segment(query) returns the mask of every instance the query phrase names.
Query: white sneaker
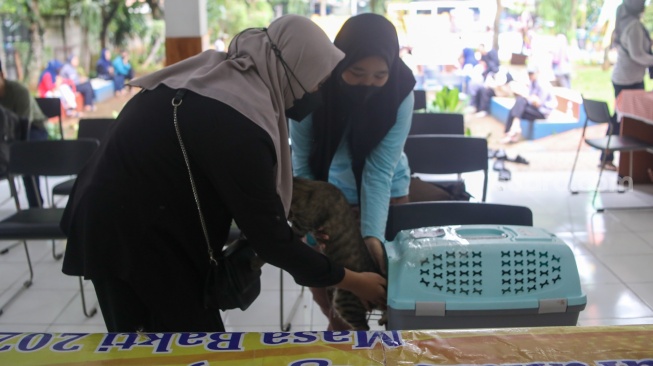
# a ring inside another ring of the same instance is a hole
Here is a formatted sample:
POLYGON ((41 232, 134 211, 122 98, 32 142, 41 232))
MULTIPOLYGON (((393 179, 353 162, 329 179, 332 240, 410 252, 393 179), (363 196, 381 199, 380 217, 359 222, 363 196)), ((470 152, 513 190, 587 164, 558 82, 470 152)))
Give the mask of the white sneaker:
POLYGON ((486 117, 488 113, 487 112, 482 110, 483 111, 476 112, 473 116, 476 118, 482 118, 486 117))

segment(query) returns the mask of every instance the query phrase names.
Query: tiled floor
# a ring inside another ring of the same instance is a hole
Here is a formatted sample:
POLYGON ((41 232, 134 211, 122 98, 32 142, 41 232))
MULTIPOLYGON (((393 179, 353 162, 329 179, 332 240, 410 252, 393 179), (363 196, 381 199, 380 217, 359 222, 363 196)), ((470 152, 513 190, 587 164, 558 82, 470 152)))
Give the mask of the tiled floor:
MULTIPOLYGON (((568 172, 538 171, 534 165, 531 169, 515 169, 509 182, 498 182, 496 171, 490 173, 487 202, 527 205, 533 211, 535 225, 549 230, 565 241, 574 251, 581 279, 582 290, 587 294, 587 308, 580 313, 579 325, 653 324, 653 275, 650 268, 653 261, 653 209, 625 210, 607 210, 599 214, 591 207, 589 194, 570 195, 566 189, 568 172)), ((100 313, 88 319, 83 315, 77 278, 65 276, 60 272, 61 262, 53 259, 48 242, 30 242, 28 245, 35 269, 33 286, 26 290, 9 305, 0 317, 0 331, 46 332, 106 332, 100 313)), ((257 301, 246 312, 230 311, 223 315, 228 330, 249 331, 275 331, 280 329, 279 291, 280 287, 279 270, 268 265, 264 267, 263 289, 257 301)), ((17 247, 0 256, 0 304, 5 302, 16 289, 20 288, 28 275, 23 248, 17 247)), ((324 330, 326 326, 325 318, 313 304, 310 292, 306 291, 302 296, 292 323, 292 330, 324 330)), ((284 277, 284 310, 286 318, 295 300, 302 291, 286 273, 284 277)), ((591 185, 598 172, 586 170, 579 172, 577 183, 591 185)), ((481 176, 474 173, 466 176, 470 193, 479 192, 481 176)), ((0 208, 0 216, 9 215, 13 210, 12 201, 6 201, 0 208)), ((0 199, 9 198, 7 181, 0 183, 0 199)), ((91 283, 85 284, 91 304, 96 303, 91 283)), ((645 185, 640 188, 653 195, 653 185, 645 185)), ((612 172, 605 177, 607 184, 617 178, 612 172)), ((601 197, 607 202, 609 196, 626 197, 612 193, 601 197)), ((56 246, 60 252, 66 243, 59 242, 56 246)), ((11 243, 0 243, 1 250, 11 243)))

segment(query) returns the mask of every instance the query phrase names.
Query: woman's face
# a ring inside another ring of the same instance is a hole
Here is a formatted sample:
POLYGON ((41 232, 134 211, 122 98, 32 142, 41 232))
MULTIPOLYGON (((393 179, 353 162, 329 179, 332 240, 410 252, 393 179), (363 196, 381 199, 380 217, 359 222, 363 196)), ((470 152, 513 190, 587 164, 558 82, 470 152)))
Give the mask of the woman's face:
POLYGON ((344 82, 350 85, 383 87, 388 80, 389 76, 389 68, 385 60, 378 56, 371 56, 362 59, 352 64, 343 72, 341 76, 344 82))

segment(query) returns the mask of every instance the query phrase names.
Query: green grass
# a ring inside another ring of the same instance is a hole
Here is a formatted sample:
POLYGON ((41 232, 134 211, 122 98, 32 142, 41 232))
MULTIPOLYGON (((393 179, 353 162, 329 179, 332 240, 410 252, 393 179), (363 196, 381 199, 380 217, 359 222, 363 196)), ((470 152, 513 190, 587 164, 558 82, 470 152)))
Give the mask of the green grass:
MULTIPOLYGON (((612 113, 614 102, 614 91, 611 80, 612 68, 604 71, 600 65, 577 65, 574 71, 571 83, 572 89, 579 91, 586 98, 606 101, 608 104, 612 113)), ((645 79, 645 86, 646 90, 651 90, 653 83, 647 76, 645 79)))

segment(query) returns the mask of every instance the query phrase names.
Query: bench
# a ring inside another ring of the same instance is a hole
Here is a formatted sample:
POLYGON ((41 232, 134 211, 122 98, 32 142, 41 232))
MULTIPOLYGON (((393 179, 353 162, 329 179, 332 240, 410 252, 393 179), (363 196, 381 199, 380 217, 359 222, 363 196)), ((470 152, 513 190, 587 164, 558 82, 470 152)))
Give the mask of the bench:
MULTIPOLYGON (((522 136, 528 140, 532 140, 574 129, 583 127, 585 116, 584 110, 578 106, 577 111, 578 117, 574 117, 574 108, 568 109, 569 103, 563 103, 564 112, 558 109, 553 110, 547 119, 540 119, 533 122, 523 119, 521 121, 522 136)), ((493 97, 491 101, 490 110, 490 114, 504 124, 508 118, 508 114, 515 102, 515 98, 503 97, 493 97)))
POLYGON ((114 96, 114 82, 111 80, 107 80, 96 78, 90 79, 90 81, 95 94, 95 100, 94 98, 95 103, 101 102, 111 98, 114 96))

